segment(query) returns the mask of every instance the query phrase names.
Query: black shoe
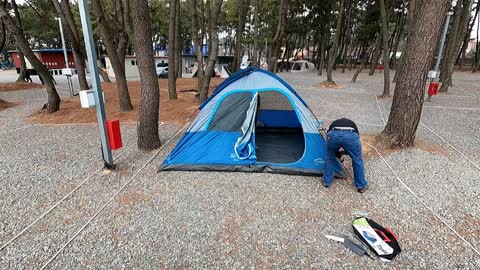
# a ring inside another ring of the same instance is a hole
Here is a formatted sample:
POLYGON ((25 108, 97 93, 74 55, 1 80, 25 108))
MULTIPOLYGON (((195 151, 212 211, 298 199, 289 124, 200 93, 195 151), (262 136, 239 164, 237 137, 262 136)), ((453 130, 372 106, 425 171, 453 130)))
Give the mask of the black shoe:
POLYGON ((368 183, 366 186, 360 189, 361 188, 357 188, 357 191, 360 193, 364 193, 368 188, 368 183))
POLYGON ((322 185, 326 188, 328 188, 332 185, 330 184, 326 184, 322 179, 322 185))

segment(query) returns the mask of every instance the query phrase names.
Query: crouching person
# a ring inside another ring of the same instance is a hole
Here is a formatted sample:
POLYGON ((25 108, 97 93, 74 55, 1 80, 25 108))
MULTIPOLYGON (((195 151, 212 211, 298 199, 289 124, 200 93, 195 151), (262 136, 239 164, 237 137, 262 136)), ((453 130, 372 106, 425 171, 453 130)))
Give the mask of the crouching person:
POLYGON ((358 192, 363 193, 368 189, 368 185, 365 176, 360 139, 358 129, 354 122, 346 118, 342 118, 334 121, 330 126, 327 133, 327 153, 326 158, 325 173, 323 177, 323 185, 326 189, 332 184, 334 173, 334 165, 337 157, 345 167, 346 163, 342 155, 346 154, 350 156, 352 160, 352 164, 354 175, 354 183, 358 192), (342 148, 345 151, 341 151, 342 148))

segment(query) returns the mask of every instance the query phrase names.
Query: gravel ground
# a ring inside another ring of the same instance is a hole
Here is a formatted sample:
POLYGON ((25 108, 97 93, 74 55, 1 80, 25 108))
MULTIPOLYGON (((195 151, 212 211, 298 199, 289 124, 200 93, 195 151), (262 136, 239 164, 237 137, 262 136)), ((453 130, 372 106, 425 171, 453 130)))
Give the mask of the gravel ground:
MULTIPOLYGON (((351 183, 338 179, 329 190, 322 188, 319 178, 268 174, 201 172, 156 172, 157 167, 175 145, 175 141, 166 146, 155 159, 136 176, 133 180, 49 266, 53 269, 211 268, 310 268, 327 269, 417 268, 426 269, 480 269, 480 256, 476 254, 406 190, 382 160, 376 157, 366 160, 366 170, 371 189, 365 194, 356 193, 351 183), (340 245, 325 239, 324 234, 353 236, 351 225, 352 214, 359 210, 366 210, 372 218, 394 230, 399 236, 403 251, 390 265, 355 256, 340 245)), ((434 150, 408 149, 385 156, 387 161, 398 175, 422 200, 476 247, 480 247, 480 230, 479 171, 462 156, 450 148, 446 141, 458 149, 475 164, 479 165, 479 110, 477 75, 457 73, 450 92, 436 97, 424 110, 417 137, 434 150), (435 136, 427 127, 439 134, 445 141, 435 136)), ((95 126, 33 126, 0 137, 2 153, 0 161, 6 164, 9 180, 2 187, 1 218, 3 226, 1 243, 38 216, 99 166, 96 158, 98 143, 90 141, 81 146, 77 143, 88 137, 97 138, 95 126), (60 169, 74 162, 76 168, 60 169)), ((135 125, 123 125, 127 152, 118 159, 119 170, 110 174, 97 173, 70 198, 0 253, 0 269, 39 268, 86 223, 89 219, 154 154, 135 151, 135 125)), ((382 74, 377 74, 372 78, 362 73, 356 84, 350 83, 352 72, 334 74, 335 81, 344 89, 320 89, 316 87, 323 79, 311 74, 281 74, 305 99, 317 116, 327 120, 345 116, 357 122, 362 133, 371 134, 380 132, 388 115, 390 99, 375 100, 382 90, 382 74)), ((174 134, 178 127, 167 125, 159 128, 164 142, 174 134)))

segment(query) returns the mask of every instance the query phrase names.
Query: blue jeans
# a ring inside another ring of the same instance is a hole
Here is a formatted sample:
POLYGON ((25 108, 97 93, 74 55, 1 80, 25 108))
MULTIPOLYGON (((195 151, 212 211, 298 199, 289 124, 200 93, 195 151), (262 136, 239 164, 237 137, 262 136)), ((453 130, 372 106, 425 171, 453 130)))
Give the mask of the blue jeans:
POLYGON ((361 145, 360 141, 359 134, 355 132, 338 130, 332 130, 327 133, 327 150, 325 172, 323 180, 326 185, 330 185, 332 183, 334 174, 334 166, 336 159, 336 154, 339 148, 343 148, 346 152, 351 157, 354 174, 354 183, 357 188, 362 189, 368 184, 365 178, 364 165, 362 157, 361 145))

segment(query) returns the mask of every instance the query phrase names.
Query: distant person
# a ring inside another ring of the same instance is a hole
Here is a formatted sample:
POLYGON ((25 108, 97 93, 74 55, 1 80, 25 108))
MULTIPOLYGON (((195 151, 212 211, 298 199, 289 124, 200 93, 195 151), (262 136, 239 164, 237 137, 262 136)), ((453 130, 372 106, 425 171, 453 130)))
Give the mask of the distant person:
POLYGON ((25 79, 25 83, 26 82, 34 83, 33 82, 31 78, 30 73, 27 69, 25 75, 24 81, 25 79))
POLYGON ((358 192, 363 193, 369 188, 365 178, 364 165, 362 157, 361 143, 357 126, 353 121, 345 118, 341 118, 332 122, 327 133, 327 153, 326 158, 325 173, 323 177, 323 185, 326 189, 331 186, 333 180, 334 166, 336 158, 340 159, 345 168, 347 168, 345 159, 341 156, 346 155, 351 156, 354 175, 354 183, 358 192))

